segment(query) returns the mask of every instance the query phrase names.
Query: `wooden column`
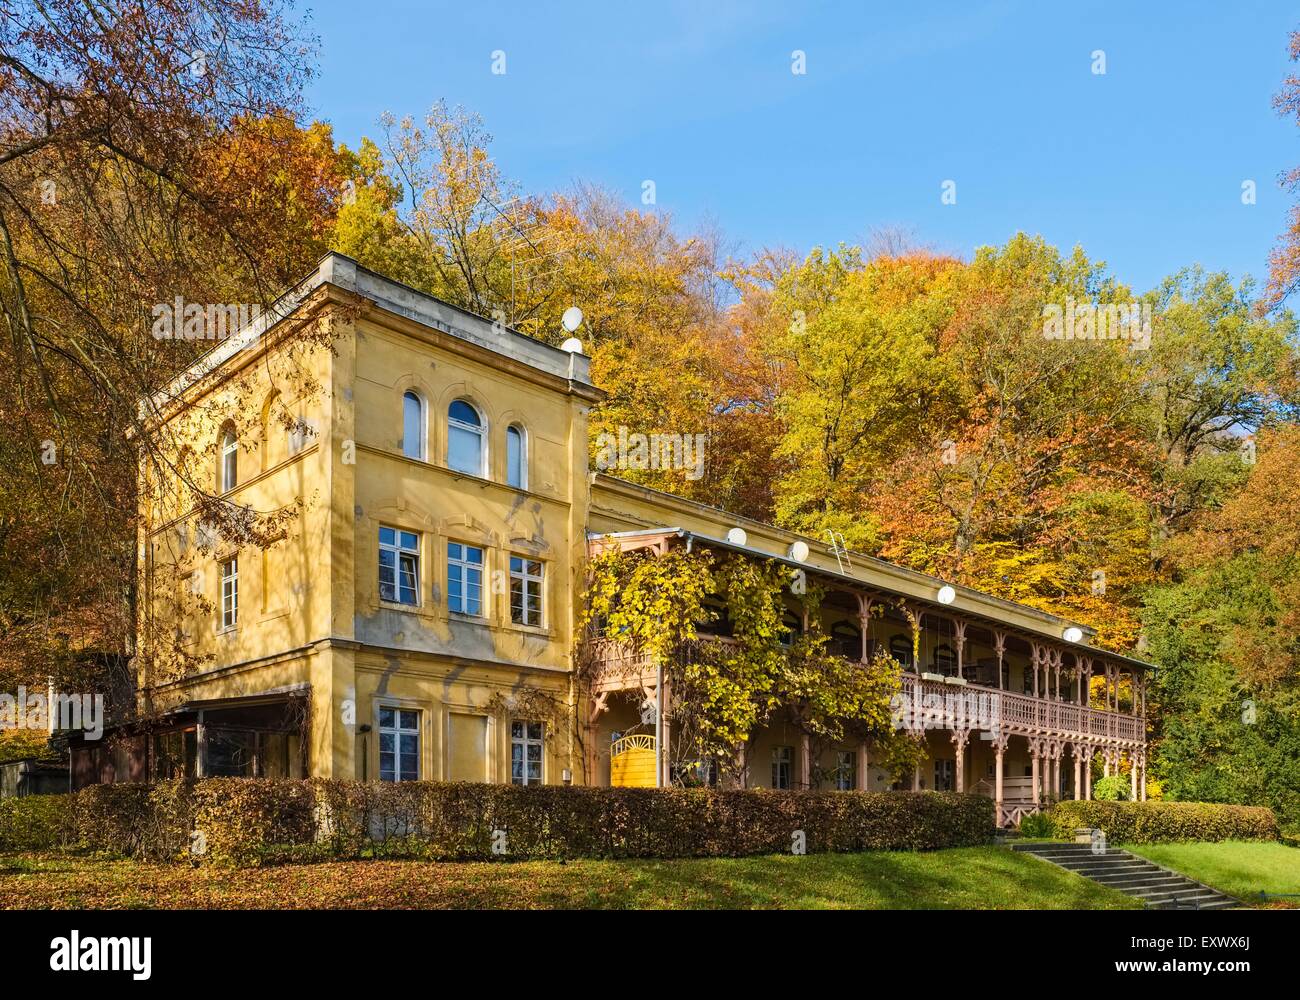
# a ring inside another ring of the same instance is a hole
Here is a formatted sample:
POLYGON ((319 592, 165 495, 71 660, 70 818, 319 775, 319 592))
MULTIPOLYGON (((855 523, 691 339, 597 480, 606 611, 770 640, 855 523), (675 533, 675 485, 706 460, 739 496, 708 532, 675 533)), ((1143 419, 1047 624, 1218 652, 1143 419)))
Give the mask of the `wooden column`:
POLYGON ((1031 644, 1031 662, 1033 673, 1033 681, 1032 694, 1036 699, 1039 695, 1039 682, 1040 646, 1036 641, 1031 644))
POLYGON ((1128 755, 1130 764, 1131 790, 1130 801, 1138 801, 1138 765, 1136 755, 1134 751, 1129 751, 1128 755))
POLYGON ((1093 749, 1090 747, 1085 750, 1084 761, 1084 800, 1091 800, 1092 796, 1091 791, 1091 761, 1093 754, 1093 749))
POLYGON ((659 696, 661 701, 660 712, 661 745, 657 748, 660 756, 660 768, 662 787, 671 787, 671 746, 670 683, 666 675, 660 687, 659 696))
POLYGON ((869 780, 870 759, 868 745, 865 740, 859 743, 857 753, 857 762, 856 791, 869 791, 869 780))
POLYGON ((1033 802, 1037 805, 1040 801, 1040 755, 1041 741, 1034 739, 1029 740, 1032 762, 1031 788, 1033 802))
POLYGON ((1079 800, 1082 796, 1082 774, 1081 761, 1078 744, 1076 743, 1071 746, 1074 769, 1073 782, 1073 796, 1075 800, 1079 800))
POLYGON ((964 677, 964 649, 966 642, 967 623, 963 620, 953 619, 954 633, 954 643, 956 647, 957 663, 957 677, 964 677))
POLYGON ((964 792, 965 749, 969 739, 970 730, 963 729, 952 731, 951 736, 955 752, 954 772, 955 776, 955 791, 964 792))
POLYGON ((997 658, 998 686, 1000 690, 1004 688, 1003 674, 1006 639, 1005 633, 1000 630, 994 630, 993 634, 994 638, 994 647, 997 658))
POLYGON ((994 737, 993 743, 995 754, 995 806, 996 824, 1000 826, 1002 821, 1004 794, 1004 757, 1009 738, 1006 734, 999 734, 994 737))
POLYGON ((804 790, 811 790, 811 742, 808 734, 804 733, 800 740, 800 787, 804 790))
POLYGON ((865 663, 870 659, 869 650, 870 612, 874 602, 872 598, 858 594, 861 651, 860 660, 865 663))

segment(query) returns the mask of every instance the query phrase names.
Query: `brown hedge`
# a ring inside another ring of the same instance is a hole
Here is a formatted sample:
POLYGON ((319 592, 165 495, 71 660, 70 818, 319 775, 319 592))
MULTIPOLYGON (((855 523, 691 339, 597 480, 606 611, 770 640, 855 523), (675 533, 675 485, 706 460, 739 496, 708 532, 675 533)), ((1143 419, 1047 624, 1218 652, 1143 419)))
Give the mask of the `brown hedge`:
POLYGON ((1072 837, 1076 828, 1086 827, 1102 829, 1111 843, 1148 843, 1192 841, 1257 840, 1278 840, 1279 829, 1275 813, 1267 807, 1206 803, 1162 801, 1136 802, 1067 800, 1057 803, 1047 813, 1060 837, 1072 837))
MULTIPOLYGON (((206 779, 198 782, 95 786, 68 797, 63 833, 51 845, 159 860, 197 859, 242 864, 276 861, 366 857, 401 857, 450 860, 597 857, 707 857, 791 852, 795 831, 803 831, 808 853, 875 849, 918 850, 985 844, 993 834, 993 802, 980 796, 937 793, 780 792, 756 790, 586 788, 425 782, 394 784, 325 780, 206 779), (495 830, 504 830, 503 854, 493 851, 495 830)), ((0 850, 28 849, 5 836, 0 827, 0 850)))

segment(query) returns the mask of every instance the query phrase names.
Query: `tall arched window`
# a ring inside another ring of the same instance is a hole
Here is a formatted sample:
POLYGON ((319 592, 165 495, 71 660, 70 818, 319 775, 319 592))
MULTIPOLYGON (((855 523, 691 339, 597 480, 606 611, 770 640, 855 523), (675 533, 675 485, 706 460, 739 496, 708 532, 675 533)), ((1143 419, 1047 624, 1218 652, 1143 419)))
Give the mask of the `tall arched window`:
POLYGON ((426 438, 423 400, 415 391, 407 390, 403 397, 403 430, 402 445, 403 453, 406 457, 423 460, 426 456, 425 446, 426 438))
POLYGON ((484 476, 485 460, 485 439, 483 422, 477 410, 465 400, 457 400, 451 403, 448 413, 448 466, 453 470, 477 476, 484 476))
POLYGON ((238 443, 232 428, 226 428, 222 433, 220 456, 220 492, 225 493, 235 488, 238 482, 238 443))
POLYGON ((527 489, 527 464, 526 441, 525 433, 522 428, 514 424, 507 428, 506 437, 507 451, 507 485, 520 489, 527 489))

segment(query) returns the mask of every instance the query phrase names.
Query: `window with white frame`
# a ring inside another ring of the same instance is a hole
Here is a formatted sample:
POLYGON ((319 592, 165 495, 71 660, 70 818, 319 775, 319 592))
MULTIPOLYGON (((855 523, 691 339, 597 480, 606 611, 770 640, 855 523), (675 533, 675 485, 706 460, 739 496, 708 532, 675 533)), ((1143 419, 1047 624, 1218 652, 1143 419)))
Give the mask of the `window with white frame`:
POLYGON ((220 465, 220 492, 225 493, 234 489, 238 481, 238 442, 232 429, 226 429, 223 434, 221 442, 220 465))
POLYGON ((409 390, 403 394, 403 430, 402 445, 403 453, 406 457, 423 460, 426 456, 426 428, 424 402, 417 392, 409 390))
POLYGON ((447 590, 449 611, 475 616, 483 616, 483 587, 484 552, 482 548, 449 541, 447 552, 448 577, 447 590))
POLYGON ((221 595, 221 629, 233 628, 237 625, 238 611, 238 558, 231 558, 220 563, 221 595))
POLYGON ((513 623, 541 627, 543 620, 543 562, 519 556, 510 556, 510 567, 511 619, 513 623))
POLYGON ((777 746, 773 748, 772 769, 772 789, 791 789, 791 770, 793 754, 793 748, 788 746, 777 746))
POLYGON ((853 790, 856 786, 856 753, 852 751, 837 751, 836 756, 837 763, 835 775, 835 786, 837 790, 853 790))
POLYGON ((379 776, 382 781, 415 781, 419 779, 420 737, 420 714, 419 710, 381 707, 379 711, 379 776))
POLYGON ((481 477, 485 475, 485 436, 483 422, 478 410, 465 400, 456 400, 451 403, 448 412, 448 466, 453 470, 481 477))
POLYGON ((506 436, 507 452, 507 485, 520 489, 527 489, 527 460, 525 431, 515 424, 507 428, 506 436))
POLYGON ((513 784, 522 785, 542 783, 544 728, 543 722, 516 720, 511 723, 511 779, 513 784))
POLYGON ((419 596, 419 534, 381 525, 379 529, 379 578, 380 600, 409 605, 417 605, 419 596))

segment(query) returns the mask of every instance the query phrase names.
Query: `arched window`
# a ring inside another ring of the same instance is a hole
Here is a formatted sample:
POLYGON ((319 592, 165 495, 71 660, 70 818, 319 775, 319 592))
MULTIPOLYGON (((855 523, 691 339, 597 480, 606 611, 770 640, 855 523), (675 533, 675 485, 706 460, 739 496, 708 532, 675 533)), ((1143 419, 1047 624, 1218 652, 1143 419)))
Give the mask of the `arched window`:
POLYGON ((526 441, 525 433, 522 428, 516 425, 512 425, 506 430, 507 484, 519 489, 527 489, 527 464, 526 441))
POLYGON ((913 644, 910 638, 901 634, 896 634, 889 640, 890 655, 904 667, 911 667, 913 660, 913 644))
POLYGON ((426 439, 423 399, 415 392, 408 389, 403 395, 403 427, 402 446, 403 454, 407 457, 422 460, 426 457, 425 443, 426 439))
POLYGON ((831 631, 831 646, 832 650, 842 656, 855 660, 859 659, 862 655, 861 633, 858 627, 847 621, 840 621, 833 625, 831 631))
POLYGON ((227 427, 223 432, 221 440, 219 475, 220 492, 225 493, 235 488, 238 482, 238 445, 236 437, 232 428, 227 427))
POLYGON ((457 400, 451 403, 448 413, 448 465, 452 470, 483 477, 485 464, 485 439, 483 422, 477 410, 465 400, 457 400))

